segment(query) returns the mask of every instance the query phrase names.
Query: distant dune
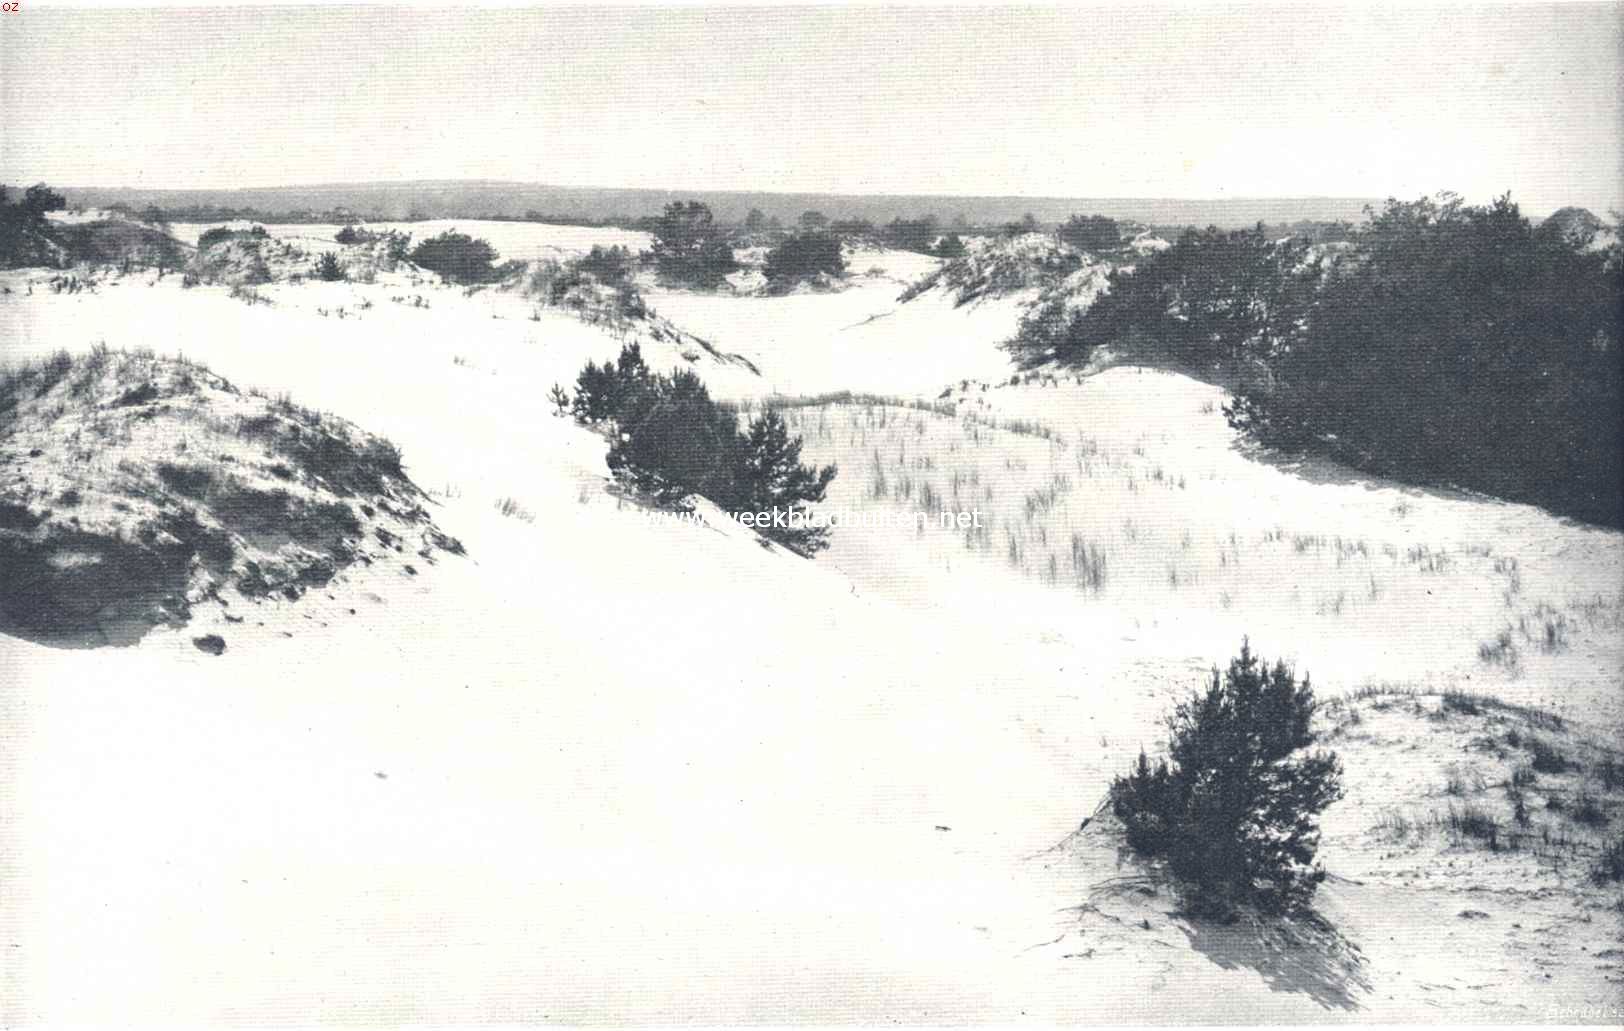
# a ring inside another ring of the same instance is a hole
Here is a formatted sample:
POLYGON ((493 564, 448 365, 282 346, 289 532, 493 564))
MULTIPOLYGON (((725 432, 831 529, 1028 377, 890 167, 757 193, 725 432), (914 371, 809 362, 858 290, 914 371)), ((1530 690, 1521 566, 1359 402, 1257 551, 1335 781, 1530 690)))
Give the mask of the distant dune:
POLYGON ((753 208, 789 223, 806 210, 818 210, 833 218, 865 219, 879 223, 931 214, 946 224, 959 218, 978 224, 1011 221, 1030 213, 1043 222, 1061 221, 1075 213, 1093 213, 1154 224, 1239 226, 1307 220, 1360 219, 1366 204, 1380 204, 1377 198, 1234 198, 1212 199, 1019 197, 918 195, 874 195, 586 188, 483 180, 336 184, 223 190, 74 187, 62 190, 72 205, 89 206, 157 204, 167 208, 201 205, 281 211, 347 209, 366 218, 467 218, 479 215, 522 216, 528 211, 592 220, 657 214, 667 201, 696 198, 710 206, 720 220, 739 221, 753 208))

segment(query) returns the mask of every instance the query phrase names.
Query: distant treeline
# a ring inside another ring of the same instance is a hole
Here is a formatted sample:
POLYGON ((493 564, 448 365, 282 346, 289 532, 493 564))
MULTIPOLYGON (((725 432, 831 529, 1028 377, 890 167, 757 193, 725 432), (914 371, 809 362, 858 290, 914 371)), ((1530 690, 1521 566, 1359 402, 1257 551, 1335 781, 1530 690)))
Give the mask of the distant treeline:
POLYGON ((931 215, 953 232, 967 226, 998 227, 1032 214, 1039 224, 1053 226, 1080 211, 1153 226, 1287 224, 1305 219, 1320 222, 1357 219, 1370 198, 1249 198, 1202 200, 1155 198, 1078 198, 990 196, 888 195, 567 187, 530 183, 487 181, 418 181, 401 183, 358 183, 218 190, 186 189, 63 188, 70 206, 107 207, 118 202, 140 210, 152 204, 169 212, 190 209, 255 213, 243 217, 294 212, 349 212, 372 221, 489 217, 514 218, 533 211, 571 223, 620 225, 656 216, 673 200, 695 200, 708 206, 722 225, 743 225, 752 208, 788 227, 805 211, 822 211, 833 220, 864 221, 877 225, 931 215))
POLYGON ((1595 523, 1624 526, 1624 412, 1621 408, 1621 343, 1624 339, 1624 252, 1595 217, 1574 208, 1535 227, 1507 197, 1476 207, 1447 194, 1414 202, 1389 201, 1338 243, 1322 244, 1264 229, 1186 231, 1166 250, 1111 273, 1109 291, 1082 312, 1051 306, 1034 310, 1010 346, 1023 365, 1083 365, 1102 347, 1129 358, 1161 360, 1235 381, 1230 423, 1267 445, 1326 453, 1359 468, 1412 480, 1448 484, 1536 504, 1595 523))

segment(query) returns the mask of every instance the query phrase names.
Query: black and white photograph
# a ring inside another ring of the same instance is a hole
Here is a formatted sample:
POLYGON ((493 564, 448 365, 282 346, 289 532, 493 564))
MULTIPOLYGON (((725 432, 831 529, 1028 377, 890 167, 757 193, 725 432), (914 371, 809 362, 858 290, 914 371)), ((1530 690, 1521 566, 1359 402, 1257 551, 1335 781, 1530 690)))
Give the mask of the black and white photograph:
POLYGON ((0 1028, 1624 1025, 1624 3, 884 5, 267 4, 6 0, 0 13, 0 1028))

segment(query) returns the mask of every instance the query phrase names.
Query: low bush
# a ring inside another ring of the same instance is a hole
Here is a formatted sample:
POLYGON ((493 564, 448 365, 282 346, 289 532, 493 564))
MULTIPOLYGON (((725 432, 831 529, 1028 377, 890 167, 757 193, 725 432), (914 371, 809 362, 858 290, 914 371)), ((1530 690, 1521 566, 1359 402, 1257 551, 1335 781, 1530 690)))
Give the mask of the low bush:
POLYGON ((203 232, 199 237, 197 247, 200 252, 208 249, 217 244, 232 240, 261 240, 269 238, 269 232, 261 225, 253 225, 246 229, 233 229, 224 226, 214 227, 203 232))
POLYGON ((1115 250, 1121 246, 1121 230, 1116 220, 1104 216, 1094 215, 1084 216, 1075 214, 1057 228, 1057 236, 1063 241, 1080 251, 1094 253, 1115 250))
POLYGON ((1152 763, 1143 752, 1129 773, 1114 780, 1109 793, 1113 811, 1124 825, 1129 846, 1141 855, 1161 857, 1184 886, 1186 907, 1196 913, 1226 914, 1237 904, 1250 904, 1270 912, 1304 906, 1325 874, 1313 861, 1319 838, 1317 815, 1341 795, 1341 767, 1333 752, 1299 753, 1314 740, 1309 726, 1315 704, 1307 676, 1299 683, 1283 662, 1269 668, 1244 643, 1222 676, 1215 667, 1207 689, 1177 706, 1169 720, 1169 758, 1152 763))
POLYGON ((345 271, 334 252, 326 252, 320 256, 315 265, 314 273, 319 280, 330 282, 343 281, 348 278, 345 271))
POLYGON ((421 242, 411 251, 410 258, 413 263, 427 270, 438 273, 453 282, 465 284, 478 284, 493 282, 499 275, 495 262, 499 253, 486 241, 450 229, 439 235, 421 242))
POLYGON ((808 232, 789 237, 768 253, 764 268, 765 276, 776 285, 784 285, 821 275, 837 277, 844 274, 846 267, 840 238, 828 232, 808 232))

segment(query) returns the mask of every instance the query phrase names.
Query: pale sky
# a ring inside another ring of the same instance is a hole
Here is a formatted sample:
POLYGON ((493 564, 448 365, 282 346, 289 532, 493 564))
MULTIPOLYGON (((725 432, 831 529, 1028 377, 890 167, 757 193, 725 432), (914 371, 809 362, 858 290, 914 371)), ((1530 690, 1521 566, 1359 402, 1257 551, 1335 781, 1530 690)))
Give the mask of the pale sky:
POLYGON ((0 16, 0 181, 82 186, 219 187, 421 179, 503 179, 577 186, 1096 197, 1416 196, 1450 188, 1477 201, 1507 190, 1531 212, 1577 202, 1601 213, 1624 206, 1624 5, 1333 7, 841 8, 486 9, 349 7, 69 9, 23 0, 21 14, 0 16))

